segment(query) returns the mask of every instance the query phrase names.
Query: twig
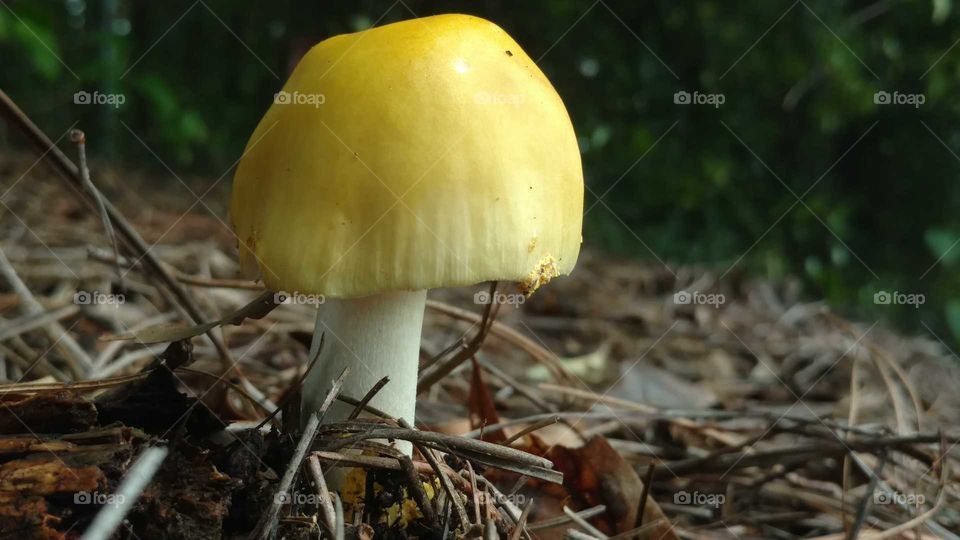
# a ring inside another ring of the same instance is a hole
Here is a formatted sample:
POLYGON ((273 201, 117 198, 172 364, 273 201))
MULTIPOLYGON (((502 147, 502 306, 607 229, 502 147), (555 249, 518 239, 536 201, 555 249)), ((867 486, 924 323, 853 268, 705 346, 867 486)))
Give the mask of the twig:
POLYGON ((0 342, 5 341, 13 337, 21 335, 36 329, 45 327, 52 323, 71 317, 77 314, 80 310, 79 306, 75 304, 70 304, 52 311, 30 314, 14 320, 4 321, 4 326, 0 331, 0 342))
MULTIPOLYGON (((47 325, 47 335, 56 344, 61 344, 67 355, 79 365, 70 366, 76 371, 75 375, 84 375, 92 369, 93 361, 61 324, 55 320, 47 325)), ((0 272, 14 291, 21 299, 29 315, 40 315, 47 312, 21 279, 0 247, 0 272)), ((0 97, 3 97, 3 93, 0 89, 0 97)))
MULTIPOLYGON (((356 467, 389 470, 398 472, 402 470, 398 460, 398 456, 387 457, 373 456, 326 451, 315 451, 311 455, 324 462, 336 467, 356 467)), ((457 480, 457 488, 465 492, 470 492, 471 486, 444 463, 439 464, 443 473, 457 480)), ((426 461, 412 461, 417 473, 436 475, 437 471, 426 461)))
POLYGON ((578 530, 574 529, 569 529, 564 532, 564 538, 572 540, 600 540, 599 537, 584 533, 578 530))
POLYGON ((168 450, 163 447, 151 447, 146 449, 131 467, 118 489, 115 500, 117 501, 115 505, 107 505, 98 513, 82 537, 82 540, 106 540, 111 537, 126 515, 130 510, 150 481, 166 457, 168 450))
POLYGON ((496 540, 498 532, 494 520, 489 518, 484 521, 484 536, 485 540, 496 540))
MULTIPOLYGON (((197 324, 203 323, 205 318, 193 299, 179 283, 163 266, 136 230, 108 200, 103 200, 104 206, 111 221, 133 257, 161 280, 165 287, 162 291, 168 292, 175 304, 181 306, 188 316, 197 324)), ((96 204, 83 188, 83 181, 78 168, 23 112, 9 97, 4 91, 0 89, 0 110, 13 124, 17 126, 34 145, 41 156, 49 161, 66 182, 68 186, 89 208, 96 210, 96 204)), ((234 366, 229 350, 211 329, 206 333, 218 352, 225 372, 234 366)))
POLYGON ((525 531, 527 521, 529 517, 530 510, 532 509, 533 499, 529 498, 525 503, 521 513, 520 517, 511 534, 508 540, 519 540, 521 536, 525 531))
MULTIPOLYGON (((321 334, 319 343, 316 354, 311 360, 307 368, 299 378, 296 383, 291 386, 278 404, 276 409, 261 421, 255 429, 258 430, 264 426, 280 413, 288 404, 294 395, 298 395, 293 389, 301 388, 308 374, 311 372, 319 358, 319 354, 324 345, 325 334, 321 334)), ((336 399, 342 399, 339 395, 336 399)))
POLYGON ((668 529, 674 529, 674 524, 663 518, 658 518, 642 526, 637 527, 631 530, 610 537, 609 540, 637 540, 647 538, 643 533, 659 527, 665 522, 669 523, 668 529))
POLYGON ((323 473, 318 457, 315 455, 310 455, 307 459, 308 469, 310 472, 317 490, 320 502, 320 507, 323 513, 326 526, 331 533, 335 531, 337 526, 335 509, 323 473))
POLYGON ((339 496, 336 492, 331 492, 334 502, 336 527, 334 533, 335 540, 345 540, 345 520, 342 502, 339 496))
MULTIPOLYGON (((528 531, 538 530, 552 528, 563 525, 571 521, 571 519, 567 514, 533 523, 527 526, 528 531)), ((606 512, 606 505, 599 505, 594 507, 586 509, 576 513, 581 519, 589 519, 606 512)))
POLYGON ((563 505, 563 511, 572 521, 585 530, 591 535, 597 538, 603 539, 607 539, 607 535, 597 529, 592 525, 567 506, 563 505))
POLYGON ((418 381, 417 388, 418 395, 426 391, 450 373, 458 366, 476 354, 482 345, 495 319, 496 313, 499 308, 499 303, 495 302, 497 282, 493 281, 490 286, 489 297, 491 301, 487 304, 480 322, 480 328, 477 333, 467 346, 459 351, 448 360, 438 362, 426 370, 418 381))
MULTIPOLYGON (((99 378, 103 377, 101 370, 107 365, 110 361, 127 343, 120 341, 112 341, 101 351, 94 361, 94 368, 91 374, 91 378, 99 378)), ((131 327, 132 332, 151 326, 169 322, 177 316, 176 312, 170 311, 141 321, 131 327)))
POLYGON ((291 486, 309 449, 312 444, 321 421, 330 405, 339 393, 345 378, 349 373, 349 366, 343 370, 327 395, 319 410, 311 415, 307 422, 289 465, 282 478, 268 509, 249 536, 250 540, 267 538, 276 525, 277 517, 284 500, 286 500, 291 486))
POLYGON ((878 481, 887 462, 885 454, 881 454, 881 458, 878 464, 874 469, 863 497, 858 507, 848 534, 847 540, 856 540, 858 537, 863 524, 866 517, 870 502, 873 497, 878 481))
MULTIPOLYGON (((440 462, 437 458, 432 449, 426 447, 418 442, 411 441, 417 449, 424 457, 433 469, 446 493, 448 499, 456 510, 461 523, 465 528, 469 522, 469 520, 463 503, 454 489, 452 482, 441 466, 440 462)), ((405 419, 397 419, 401 426, 407 429, 412 429, 405 419)), ((446 523, 449 525, 449 518, 446 523)), ((446 537, 446 529, 444 535, 446 537)))
POLYGON ((339 432, 353 432, 355 436, 329 441, 329 448, 336 449, 348 446, 358 441, 374 438, 385 439, 396 439, 420 442, 449 449, 488 455, 497 458, 515 461, 519 464, 543 467, 552 467, 552 462, 548 459, 515 449, 497 444, 436 432, 427 432, 409 428, 399 428, 385 427, 358 422, 345 422, 325 425, 322 429, 339 432))
POLYGON ((366 407, 368 404, 385 385, 389 382, 389 376, 385 376, 372 386, 360 401, 360 403, 356 406, 347 419, 349 421, 355 420, 366 407))
MULTIPOLYGON (((119 251, 117 239, 107 211, 104 203, 104 199, 102 195, 91 179, 85 149, 86 140, 84 132, 78 129, 71 129, 70 134, 71 141, 77 144, 80 176, 84 187, 96 203, 104 229, 108 239, 111 243, 115 258, 119 261, 119 251)), ((117 275, 118 285, 121 290, 125 290, 123 273, 117 263, 114 267, 117 275)))
POLYGON ((802 460, 821 459, 827 456, 840 456, 851 451, 863 451, 892 450, 902 452, 928 464, 932 463, 932 458, 911 447, 911 445, 936 443, 939 439, 936 434, 924 433, 898 437, 878 437, 874 439, 860 439, 843 442, 838 439, 821 441, 814 443, 784 447, 748 454, 740 454, 734 453, 718 455, 711 459, 696 458, 667 462, 663 469, 657 469, 653 478, 661 478, 673 475, 681 475, 693 472, 700 473, 721 470, 734 466, 739 469, 773 463, 786 465, 785 461, 789 458, 802 460))
MULTIPOLYGON (((230 388, 257 408, 269 415, 267 419, 273 418, 272 414, 276 410, 270 410, 253 396, 240 386, 229 380, 225 382, 230 388)), ((203 371, 181 366, 176 371, 198 375, 211 379, 220 379, 220 376, 203 371)), ((266 424, 260 424, 251 431, 257 431, 266 424)))
MULTIPOLYGON (((496 378, 512 388, 519 394, 527 399, 535 406, 544 412, 551 413, 555 413, 558 411, 557 407, 541 398, 535 393, 535 389, 519 382, 498 367, 492 362, 478 355, 477 360, 484 368, 496 378)), ((491 429, 488 425, 487 429, 491 429)))
POLYGON ((478 526, 481 522, 480 507, 480 494, 478 489, 476 480, 477 476, 470 462, 466 462, 466 466, 471 487, 473 502, 474 517, 478 526))
POLYGON ((403 471, 407 477, 411 493, 421 512, 434 529, 440 529, 436 514, 430 503, 411 458, 405 454, 398 456, 398 461, 403 471))
MULTIPOLYGON (((559 381, 572 384, 576 382, 575 378, 560 361, 557 357, 539 345, 516 330, 502 323, 495 321, 490 326, 489 333, 496 336, 528 353, 533 358, 546 366, 548 370, 552 371, 555 377, 559 381)), ((478 323, 482 321, 482 317, 472 312, 465 310, 437 301, 428 299, 426 303, 427 308, 465 322, 478 323)))
POLYGON ((564 424, 569 424, 568 418, 575 418, 579 421, 586 419, 613 419, 624 422, 631 411, 619 412, 615 411, 611 412, 595 412, 565 411, 563 412, 555 412, 537 414, 506 420, 463 433, 459 436, 470 438, 477 438, 484 432, 494 431, 525 424, 537 423, 542 421, 559 417, 564 424))
POLYGON ((89 392, 130 383, 146 378, 151 372, 146 372, 93 381, 38 383, 16 383, 0 385, 0 396, 10 392, 21 393, 47 393, 68 391, 73 392, 89 392))
POLYGON ((500 443, 505 446, 509 446, 514 442, 527 435, 533 432, 548 426, 556 424, 560 421, 560 417, 554 414, 552 417, 546 418, 527 427, 500 443))
POLYGON ((653 474, 656 467, 656 463, 651 463, 646 472, 641 493, 635 525, 635 527, 639 527, 643 525, 643 519, 648 498, 653 479, 653 474))
MULTIPOLYGON (((513 525, 518 524, 521 510, 512 503, 509 498, 504 495, 494 484, 482 476, 476 476, 477 484, 483 486, 484 490, 493 493, 493 500, 495 505, 502 510, 501 514, 513 525)), ((467 472, 461 471, 461 477, 467 472)), ((487 500, 490 500, 488 496, 487 500)))

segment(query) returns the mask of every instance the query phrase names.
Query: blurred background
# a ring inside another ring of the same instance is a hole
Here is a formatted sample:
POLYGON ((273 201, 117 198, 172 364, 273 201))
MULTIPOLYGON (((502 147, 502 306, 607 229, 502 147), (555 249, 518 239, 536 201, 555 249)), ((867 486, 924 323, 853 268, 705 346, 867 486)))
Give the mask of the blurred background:
MULTIPOLYGON (((710 267, 718 278, 744 272, 777 280, 793 275, 803 281, 807 298, 822 298, 843 313, 935 335, 954 344, 960 336, 960 181, 960 84, 960 10, 951 0, 779 1, 740 3, 711 0, 626 2, 609 0, 483 1, 236 2, 224 0, 140 2, 129 0, 2 0, 0 4, 0 86, 54 139, 74 126, 86 131, 94 157, 162 187, 176 175, 227 184, 248 137, 295 62, 311 45, 327 37, 413 17, 446 12, 468 12, 499 23, 536 60, 566 102, 579 137, 587 185, 584 241, 592 249, 669 266, 694 263, 710 267)), ((2 148, 15 153, 23 144, 18 134, 0 124, 2 148)))

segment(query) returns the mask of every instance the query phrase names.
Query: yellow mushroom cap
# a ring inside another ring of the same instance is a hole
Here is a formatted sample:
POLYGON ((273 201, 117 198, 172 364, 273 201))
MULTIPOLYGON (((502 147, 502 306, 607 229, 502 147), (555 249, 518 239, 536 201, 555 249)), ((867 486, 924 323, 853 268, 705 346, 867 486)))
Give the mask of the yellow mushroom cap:
POLYGON ((370 295, 392 290, 416 290, 500 280, 521 282, 527 291, 574 268, 581 242, 583 179, 577 140, 564 104, 542 72, 513 39, 492 22, 471 16, 450 14, 410 20, 328 39, 313 47, 300 62, 251 137, 235 175, 230 212, 239 243, 243 272, 261 276, 268 288, 346 298, 370 295))

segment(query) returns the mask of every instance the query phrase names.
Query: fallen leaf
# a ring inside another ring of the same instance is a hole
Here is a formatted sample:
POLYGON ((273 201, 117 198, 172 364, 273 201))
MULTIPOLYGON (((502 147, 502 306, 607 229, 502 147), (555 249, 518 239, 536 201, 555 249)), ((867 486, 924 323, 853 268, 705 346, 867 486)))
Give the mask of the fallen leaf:
MULTIPOLYGON (((607 510, 589 521, 606 534, 614 535, 631 531, 637 527, 637 518, 643 483, 632 466, 601 436, 592 437, 583 447, 549 446, 537 436, 530 434, 528 446, 520 449, 553 461, 555 469, 563 474, 563 486, 552 486, 533 480, 527 481, 527 487, 536 497, 536 520, 540 521, 562 515, 562 506, 567 505, 578 511, 601 505, 607 510)), ((678 540, 678 537, 657 503, 648 495, 641 524, 647 525, 658 522, 636 538, 656 538, 662 540, 678 540)), ((515 476, 497 471, 493 475, 503 479, 506 485, 515 480, 515 476)), ((538 532, 544 538, 553 537, 552 533, 561 534, 559 530, 538 532)))
MULTIPOLYGON (((491 425, 498 424, 500 420, 495 405, 493 397, 485 381, 479 364, 475 359, 471 359, 473 369, 468 404, 471 428, 476 429, 491 425)), ((491 431, 484 431, 479 440, 495 443, 501 443, 505 441, 506 437, 502 429, 491 431)))

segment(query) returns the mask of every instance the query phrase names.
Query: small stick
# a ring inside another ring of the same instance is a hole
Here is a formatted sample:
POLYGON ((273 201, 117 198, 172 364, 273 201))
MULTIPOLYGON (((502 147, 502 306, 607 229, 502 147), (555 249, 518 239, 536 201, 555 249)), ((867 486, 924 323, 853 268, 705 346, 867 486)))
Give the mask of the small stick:
POLYGON ((572 540, 597 540, 603 537, 598 537, 588 534, 587 534, 575 529, 567 529, 564 534, 564 538, 572 540))
POLYGON ((635 540, 649 537, 642 534, 646 531, 650 531, 656 527, 660 526, 666 522, 669 529, 673 529, 675 525, 664 518, 659 518, 647 523, 647 524, 619 534, 610 538, 609 540, 635 540))
MULTIPOLYGON (((557 412, 557 407, 552 404, 547 402, 535 393, 535 389, 521 383, 515 379, 498 367, 492 362, 478 355, 477 360, 484 368, 496 378, 500 379, 504 383, 512 388, 518 393, 544 412, 557 412)), ((489 425, 487 429, 492 429, 489 425)))
POLYGON ((344 380, 349 373, 349 366, 343 370, 326 397, 318 411, 310 416, 301 436, 289 465, 283 476, 267 511, 263 516, 248 538, 251 540, 267 538, 276 525, 277 517, 283 502, 287 496, 307 452, 312 444, 321 421, 330 405, 339 393, 344 380))
MULTIPOLYGON (((151 273, 158 277, 165 287, 160 289, 167 296, 172 297, 173 303, 179 305, 195 323, 202 323, 205 318, 195 301, 179 283, 165 268, 136 230, 108 200, 103 200, 104 206, 119 234, 124 240, 132 255, 151 273)), ((0 111, 9 119, 10 123, 18 127, 36 148, 53 166, 81 201, 93 209, 95 205, 83 188, 83 182, 78 168, 50 139, 10 98, 4 91, 0 88, 0 111)), ((225 373, 235 365, 225 343, 210 329, 207 334, 219 354, 225 373)))
POLYGON ((526 502, 522 510, 519 520, 511 534, 508 540, 519 540, 524 531, 529 515, 530 511, 532 508, 533 499, 529 498, 526 502))
POLYGON ((345 521, 343 508, 341 499, 336 492, 331 492, 334 502, 336 527, 334 533, 335 540, 345 540, 345 521))
POLYGON ((413 462, 409 456, 405 455, 398 455, 398 461, 409 482, 412 495, 419 508, 424 516, 434 529, 439 529, 439 524, 436 513, 430 503, 413 462))
MULTIPOLYGON (((459 517, 462 525, 466 528, 469 521, 464 505, 455 491, 451 480, 444 472, 437 457, 433 454, 433 450, 417 442, 411 441, 417 449, 424 457, 433 469, 440 480, 443 487, 449 499, 457 511, 459 517)), ((398 419, 399 424, 409 429, 412 429, 405 419, 398 419)))
POLYGON ((46 326, 53 322, 57 322, 75 315, 81 310, 77 304, 70 304, 52 311, 35 314, 28 314, 27 316, 8 321, 4 321, 4 328, 0 329, 0 342, 46 326))
POLYGON ((585 530, 591 535, 604 540, 608 538, 602 531, 600 531, 567 506, 563 505, 563 511, 572 521, 585 530))
POLYGON ((168 450, 162 447, 151 447, 146 449, 131 467, 118 489, 116 498, 117 504, 105 506, 97 515, 82 537, 82 540, 106 540, 110 538, 146 487, 166 457, 168 450))
MULTIPOLYGON (((496 336, 528 353, 533 358, 546 366, 548 370, 552 371, 558 381, 574 384, 576 379, 556 356, 532 340, 506 324, 494 321, 490 326, 489 333, 496 336)), ((459 320, 471 323, 478 323, 482 321, 482 317, 473 312, 469 311, 434 300, 428 299, 426 303, 427 308, 459 320)))
MULTIPOLYGON (((572 521, 570 517, 566 515, 548 519, 530 524, 527 528, 529 531, 556 527, 572 521)), ((588 519, 604 513, 606 510, 606 505, 600 505, 586 509, 576 513, 581 519, 588 519)))
MULTIPOLYGON (((482 476, 478 476, 476 481, 484 486, 484 490, 492 492, 494 496, 493 500, 495 504, 503 510, 502 514, 514 525, 518 523, 521 510, 515 505, 499 490, 488 480, 482 476)), ((461 471, 461 477, 465 473, 461 471)))
POLYGON ((436 364, 454 352, 467 346, 467 342, 464 337, 460 337, 441 351, 429 359, 423 367, 422 370, 426 371, 426 370, 430 369, 436 364))
POLYGON ((480 494, 477 489, 476 474, 471 464, 468 460, 466 464, 473 495, 474 517, 478 526, 481 522, 480 507, 480 494))
MULTIPOLYGON (((103 196, 91 180, 85 149, 86 140, 84 131, 77 129, 70 129, 70 140, 77 145, 79 162, 79 171, 83 186, 94 200, 99 211, 101 220, 106 234, 112 245, 115 259, 119 261, 119 250, 116 236, 103 200, 103 196)), ((125 290, 123 274, 118 263, 114 265, 120 290, 125 290)))
MULTIPOLYGON (((93 361, 61 324, 56 321, 51 321, 47 327, 47 333, 50 339, 57 343, 62 344, 66 353, 80 365, 71 366, 76 371, 75 375, 82 375, 89 372, 93 365, 93 361)), ((39 315, 46 312, 44 308, 21 279, 7 258, 2 249, 0 249, 0 274, 2 274, 16 294, 20 297, 28 313, 32 315, 39 315)))
MULTIPOLYGON (((369 439, 396 439, 408 441, 415 444, 419 443, 424 447, 436 448, 449 453, 455 453, 461 457, 494 467, 533 477, 553 483, 562 483, 563 477, 561 472, 552 469, 553 464, 549 460, 512 448, 490 443, 432 432, 426 432, 403 428, 371 428, 364 425, 357 434, 351 437, 332 440, 327 443, 327 449, 336 450, 348 446, 353 446, 361 441, 369 439)), ((357 432, 359 428, 346 424, 330 424, 324 427, 325 431, 350 432, 357 432)))
MULTIPOLYGON (((374 427, 352 437, 334 441, 329 445, 333 449, 340 449, 357 441, 374 438, 387 439, 398 439, 453 448, 463 451, 485 455, 506 460, 514 461, 520 464, 549 468, 553 465, 549 460, 532 454, 497 444, 434 432, 426 432, 412 429, 383 427, 374 427)), ((342 429, 341 425, 336 427, 342 429)))
POLYGON ((109 378, 95 381, 63 382, 39 383, 41 382, 0 384, 0 396, 9 392, 22 393, 47 393, 67 391, 81 393, 94 391, 121 385, 147 378, 152 370, 146 372, 109 378))
POLYGON ((509 446, 514 442, 527 435, 533 432, 548 426, 556 424, 560 421, 560 417, 554 414, 552 417, 544 419, 523 429, 519 432, 500 443, 505 446, 509 446))
MULTIPOLYGON (((504 420, 496 424, 487 425, 482 429, 485 431, 494 431, 516 426, 522 424, 527 424, 540 422, 545 420, 559 417, 563 423, 569 425, 570 423, 566 418, 576 418, 578 422, 587 419, 619 419, 626 420, 630 412, 628 411, 618 414, 616 411, 612 412, 594 412, 572 411, 540 413, 518 418, 508 420, 504 420)), ((479 437, 481 433, 481 429, 476 429, 460 434, 460 436, 468 438, 475 438, 479 437)))
POLYGON ((446 540, 448 537, 451 523, 452 503, 448 500, 446 505, 446 509, 444 523, 444 527, 443 531, 442 540, 446 540))
POLYGON ((349 421, 355 420, 366 407, 367 405, 378 392, 389 382, 389 376, 384 376, 372 387, 371 387, 351 413, 347 419, 349 421))
POLYGON ((273 412, 267 415, 254 429, 258 430, 271 421, 286 407, 290 400, 297 393, 293 389, 302 387, 307 375, 311 372, 319 358, 320 352, 323 348, 325 338, 325 334, 321 334, 320 341, 316 353, 305 371, 294 385, 292 385, 273 412))
POLYGON ((487 304, 480 322, 480 328, 477 333, 467 346, 459 351, 448 360, 434 364, 431 368, 420 377, 417 386, 417 395, 426 391, 479 351, 494 321, 499 308, 499 303, 495 302, 497 282, 493 281, 490 286, 489 297, 491 301, 487 304))
POLYGON ((653 480, 653 476, 655 468, 655 463, 651 463, 646 472, 641 493, 635 525, 635 527, 639 527, 643 525, 643 518, 647 501, 653 480))
POLYGON ((879 462, 874 470, 864 495, 858 506, 855 516, 847 537, 848 540, 853 540, 857 539, 867 514, 870 502, 874 495, 879 478, 886 464, 887 460, 886 453, 881 453, 879 462))
MULTIPOLYGON (((126 344, 125 342, 119 341, 108 342, 107 345, 94 360, 94 369, 90 376, 91 379, 103 378, 101 371, 126 344)), ((171 311, 141 321, 131 327, 131 331, 137 331, 147 327, 159 324, 168 323, 177 317, 177 312, 171 311)))
POLYGON ((312 455, 307 458, 307 464, 320 498, 320 506, 323 513, 326 526, 330 532, 336 531, 336 512, 323 473, 318 457, 316 455, 312 455))
MULTIPOLYGON (((441 464, 431 448, 418 441, 410 441, 425 459, 441 482, 443 488, 452 507, 456 509, 461 522, 465 527, 469 522, 465 508, 458 496, 450 478, 446 473, 446 464, 441 464)), ((374 415, 397 424, 408 431, 414 429, 404 418, 397 419, 370 405, 365 405, 364 410, 374 415)), ((361 406, 360 402, 347 396, 338 396, 338 400, 354 406, 361 406)), ((450 522, 450 511, 448 507, 444 535, 446 539, 450 522)))
MULTIPOLYGON (((402 471, 401 465, 396 457, 387 457, 360 455, 349 455, 336 452, 320 451, 315 451, 311 455, 324 462, 336 467, 350 467, 373 468, 394 471, 402 471)), ((470 492, 470 485, 445 464, 440 464, 443 471, 452 478, 456 479, 458 488, 463 491, 470 492)), ((436 475, 436 472, 427 461, 412 461, 417 473, 436 475)))
MULTIPOLYGON (((225 380, 223 382, 249 403, 255 407, 267 413, 271 413, 264 404, 260 403, 255 397, 251 395, 243 388, 231 381, 225 380)), ((175 370, 179 372, 190 373, 212 379, 219 379, 220 376, 200 370, 180 366, 175 370)), ((265 425, 261 423, 250 431, 257 431, 265 425)), ((273 418, 271 416, 267 418, 273 418)))

